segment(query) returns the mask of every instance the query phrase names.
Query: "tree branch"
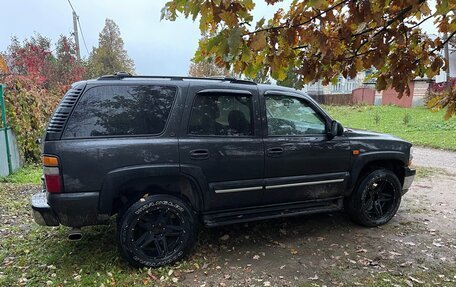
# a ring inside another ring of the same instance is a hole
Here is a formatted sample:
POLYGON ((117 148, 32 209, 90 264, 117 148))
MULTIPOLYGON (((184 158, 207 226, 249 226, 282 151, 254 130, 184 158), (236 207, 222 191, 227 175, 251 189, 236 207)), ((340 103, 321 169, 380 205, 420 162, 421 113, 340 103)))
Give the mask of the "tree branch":
MULTIPOLYGON (((432 50, 431 50, 429 54, 431 54, 443 48, 447 42, 449 42, 452 38, 453 37, 455 36, 456 32, 456 31, 453 31, 443 43, 432 50)), ((415 60, 413 63, 415 64, 419 62, 420 60, 421 62, 422 57, 419 57, 421 58, 415 60)))
MULTIPOLYGON (((360 55, 362 54, 358 54, 358 53, 362 47, 366 44, 372 39, 381 34, 382 34, 387 31, 388 27, 395 23, 397 21, 401 19, 403 21, 405 14, 409 12, 412 8, 412 6, 408 6, 403 9, 393 18, 387 21, 386 25, 382 26, 382 29, 381 29, 372 35, 369 39, 362 42, 359 46, 355 51, 352 56, 351 59, 360 55)), ((365 31, 369 30, 369 32, 374 30, 380 27, 380 26, 375 28, 371 28, 359 33, 357 34, 360 35, 367 32, 365 32, 365 31)), ((426 0, 420 0, 418 4, 422 4, 426 0)))
MULTIPOLYGON (((383 28, 377 32, 373 37, 377 36, 375 35, 382 32, 385 30, 395 22, 400 19, 407 13, 412 9, 412 6, 408 6, 403 9, 393 18, 387 21, 385 25, 367 29, 357 33, 353 34, 352 33, 352 37, 355 37, 366 33, 371 32, 381 27, 383 28)), ((420 4, 424 3, 426 1, 424 0, 420 0, 419 3, 420 4)), ((423 20, 420 24, 423 22, 424 22, 423 20)))
POLYGON ((410 27, 407 27, 411 29, 418 27, 419 26, 426 21, 435 16, 435 14, 431 14, 431 15, 425 18, 421 21, 414 25, 410 27))
POLYGON ((432 53, 438 50, 439 49, 443 48, 447 42, 449 42, 456 33, 456 31, 453 31, 443 43, 431 51, 431 53, 432 53))
POLYGON ((297 24, 291 25, 283 25, 259 29, 245 34, 243 36, 255 34, 264 31, 268 31, 281 29, 286 28, 295 28, 309 23, 315 20, 319 17, 323 15, 332 10, 336 9, 336 8, 354 0, 343 0, 337 4, 328 8, 325 10, 323 10, 319 13, 305 21, 297 24))
MULTIPOLYGON (((354 37, 370 32, 374 31, 381 27, 381 29, 374 34, 370 39, 371 39, 386 31, 389 27, 397 21, 404 18, 404 14, 409 13, 413 6, 409 5, 400 11, 391 19, 387 21, 385 25, 367 29, 358 33, 351 35, 354 37)), ((326 13, 352 0, 344 0, 333 6, 316 14, 316 15, 301 23, 289 26, 285 25, 273 27, 259 29, 255 31, 248 33, 244 35, 249 35, 260 32, 280 29, 287 28, 293 28, 310 23, 326 13)), ((369 42, 369 40, 366 40, 358 47, 354 53, 354 58, 356 54, 357 55, 363 55, 358 53, 363 46, 369 42)), ((428 19, 432 18, 434 14, 428 17, 427 17, 420 22, 409 28, 412 29, 420 25, 428 19)), ((301 45, 291 48, 295 50, 305 48, 309 45, 301 45)), ((420 0, 419 4, 425 3, 425 0, 420 0)))
POLYGON ((296 46, 291 49, 295 49, 294 50, 306 48, 309 46, 307 45, 299 45, 301 46, 296 46))

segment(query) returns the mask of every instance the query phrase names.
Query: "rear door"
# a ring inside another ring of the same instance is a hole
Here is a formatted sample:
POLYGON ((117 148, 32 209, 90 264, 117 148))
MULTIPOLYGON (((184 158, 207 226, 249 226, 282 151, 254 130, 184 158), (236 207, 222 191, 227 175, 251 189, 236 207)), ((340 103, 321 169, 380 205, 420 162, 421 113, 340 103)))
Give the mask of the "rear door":
POLYGON ((233 209, 258 205, 261 203, 262 197, 264 169, 264 150, 261 136, 258 94, 256 86, 229 84, 223 85, 205 86, 191 86, 186 101, 186 107, 183 117, 179 139, 179 152, 181 164, 181 170, 185 173, 194 173, 194 176, 204 177, 203 181, 204 205, 206 211, 233 209))
POLYGON ((266 115, 264 125, 266 135, 264 139, 265 151, 265 186, 264 203, 285 203, 335 197, 342 195, 348 174, 350 159, 350 147, 348 139, 343 136, 332 138, 328 137, 327 132, 331 119, 325 115, 314 102, 298 94, 269 91, 265 93, 262 106, 266 115))

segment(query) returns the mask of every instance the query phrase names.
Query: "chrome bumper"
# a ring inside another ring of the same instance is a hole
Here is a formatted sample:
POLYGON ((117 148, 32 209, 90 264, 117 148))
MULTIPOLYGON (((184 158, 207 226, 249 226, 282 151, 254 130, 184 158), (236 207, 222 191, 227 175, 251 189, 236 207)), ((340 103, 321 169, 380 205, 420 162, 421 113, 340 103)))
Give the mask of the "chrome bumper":
POLYGON ((411 185, 413 181, 416 174, 416 170, 415 169, 411 169, 407 167, 406 169, 405 167, 405 173, 403 185, 402 190, 402 195, 403 195, 407 192, 411 185))

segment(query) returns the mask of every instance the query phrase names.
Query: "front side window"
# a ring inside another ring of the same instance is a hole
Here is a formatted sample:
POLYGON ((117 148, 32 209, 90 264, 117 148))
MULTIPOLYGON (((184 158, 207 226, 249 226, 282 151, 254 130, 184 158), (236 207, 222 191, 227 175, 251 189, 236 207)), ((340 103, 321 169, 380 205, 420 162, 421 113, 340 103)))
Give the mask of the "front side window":
POLYGON ((268 135, 277 136, 295 136, 311 134, 326 134, 326 128, 325 123, 321 117, 307 104, 305 100, 298 98, 286 96, 273 95, 265 97, 266 102, 266 106, 268 129, 268 135))
POLYGON ((252 100, 251 95, 238 95, 226 93, 204 93, 197 94, 192 107, 188 130, 189 134, 194 135, 219 136, 246 136, 253 135, 252 100))
POLYGON ((172 87, 145 85, 138 86, 100 86, 89 89, 82 97, 79 101, 68 123, 63 136, 65 138, 81 138, 105 136, 148 135, 154 135, 159 134, 163 131, 169 116, 176 93, 177 89, 172 87))

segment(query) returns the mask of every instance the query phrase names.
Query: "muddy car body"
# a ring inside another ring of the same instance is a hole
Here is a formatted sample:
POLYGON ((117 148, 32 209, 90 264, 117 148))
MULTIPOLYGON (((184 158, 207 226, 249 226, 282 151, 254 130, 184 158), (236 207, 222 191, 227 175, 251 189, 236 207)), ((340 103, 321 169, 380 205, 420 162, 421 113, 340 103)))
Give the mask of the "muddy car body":
POLYGON ((307 95, 292 89, 227 78, 146 77, 119 73, 97 79, 75 83, 64 97, 49 123, 43 144, 44 191, 33 196, 32 205, 36 222, 49 226, 64 225, 76 228, 103 223, 117 213, 119 246, 122 254, 133 265, 158 266, 170 263, 181 258, 193 244, 198 225, 213 226, 295 215, 346 210, 355 221, 366 226, 376 226, 388 222, 398 210, 401 197, 410 187, 415 171, 409 168, 411 160, 411 144, 389 135, 345 129, 307 95))

